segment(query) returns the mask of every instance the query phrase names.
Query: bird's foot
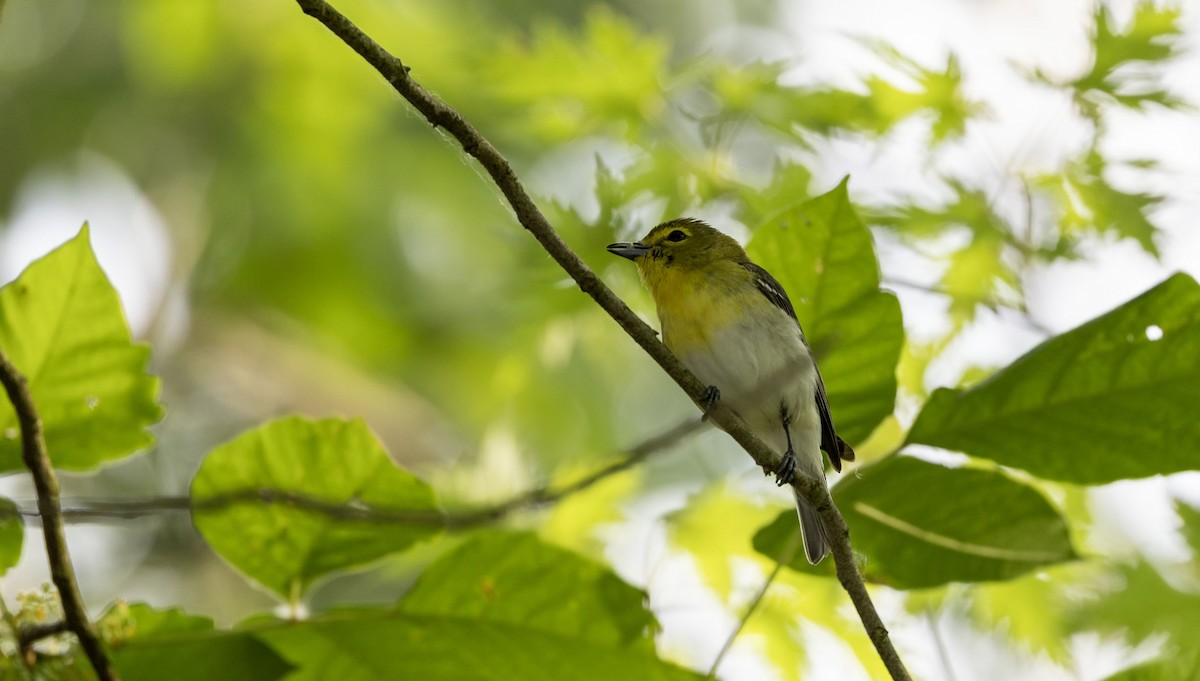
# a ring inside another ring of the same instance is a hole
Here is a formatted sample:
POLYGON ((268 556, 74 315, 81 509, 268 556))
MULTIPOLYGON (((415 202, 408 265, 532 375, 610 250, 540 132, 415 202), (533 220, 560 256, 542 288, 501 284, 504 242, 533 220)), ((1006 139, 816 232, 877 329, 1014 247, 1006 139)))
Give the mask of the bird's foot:
POLYGON ((714 385, 709 385, 704 392, 700 403, 703 413, 702 420, 707 420, 709 413, 712 408, 720 398, 720 390, 714 385))
POLYGON ((795 452, 789 448, 785 453, 775 473, 777 486, 783 486, 791 484, 796 477, 797 459, 795 452))

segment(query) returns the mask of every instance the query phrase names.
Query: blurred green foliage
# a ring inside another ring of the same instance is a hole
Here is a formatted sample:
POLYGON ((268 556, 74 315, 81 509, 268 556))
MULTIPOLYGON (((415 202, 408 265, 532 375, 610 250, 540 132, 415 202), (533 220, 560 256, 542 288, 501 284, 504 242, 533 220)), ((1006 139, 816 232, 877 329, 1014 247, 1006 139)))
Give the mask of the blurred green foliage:
MULTIPOLYGON (((169 493, 192 480, 195 526, 209 547, 173 553, 196 536, 165 524, 154 530, 162 560, 178 573, 217 554, 299 617, 314 591, 338 606, 286 623, 260 613, 232 631, 181 611, 115 604, 99 624, 126 678, 149 678, 168 665, 206 679, 215 669, 252 678, 311 678, 687 678, 711 660, 659 647, 650 594, 616 574, 612 530, 655 495, 688 494, 685 507, 663 515, 669 549, 690 556, 705 588, 735 613, 749 605, 738 575, 787 563, 744 632, 783 678, 797 678, 813 659, 798 631, 809 624, 841 640, 873 679, 883 669, 825 564, 816 570, 786 557, 795 535, 793 515, 731 483, 746 465, 721 438, 706 437, 566 498, 547 513, 516 516, 538 534, 486 530, 464 537, 394 524, 342 520, 281 503, 203 507, 220 494, 272 490, 350 507, 429 512, 438 496, 450 509, 504 499, 547 480, 564 485, 610 461, 613 454, 695 411, 519 228, 495 190, 458 147, 408 109, 368 67, 289 2, 0 2, 0 216, 16 214, 39 173, 69 170, 83 152, 115 162, 160 213, 172 243, 170 293, 185 301, 184 323, 163 306, 146 332, 170 407, 157 450, 71 484, 102 493, 132 488, 169 493), (352 576, 365 570, 379 581, 413 586, 398 603, 351 609, 352 576), (232 431, 291 412, 362 415, 366 420, 281 418, 220 445, 232 431)), ((1153 213, 1164 197, 1117 184, 1104 145, 1113 108, 1183 107, 1156 76, 1179 51, 1181 12, 1140 2, 1124 24, 1101 5, 1093 13, 1093 63, 1073 78, 1027 75, 1075 102, 1087 143, 1051 171, 1008 178, 1039 211, 1007 210, 996 190, 938 167, 936 156, 989 113, 970 97, 958 58, 923 64, 884 44, 864 41, 880 68, 855 83, 793 84, 794 62, 748 63, 699 48, 724 16, 765 31, 780 19, 781 5, 662 5, 347 1, 341 9, 508 154, 565 240, 642 314, 652 308, 629 268, 613 262, 602 247, 680 213, 714 216, 787 286, 822 366, 840 431, 874 463, 835 487, 869 577, 906 593, 912 611, 969 606, 971 623, 1076 668, 1069 637, 1088 632, 1186 646, 1194 626, 1195 566, 1126 562, 1090 539, 1084 484, 1192 469, 1200 439, 1187 408, 1196 402, 1194 281, 1181 275, 1075 330, 1049 340, 1001 371, 969 369, 958 388, 926 393, 925 372, 985 309, 1027 310, 1024 283, 1029 268, 1084 256, 1088 237, 1127 238, 1153 257, 1162 249, 1153 213), (856 201, 853 182, 830 187, 814 182, 817 149, 834 141, 883 144, 902 127, 923 140, 914 168, 934 168, 928 195, 856 201), (929 255, 950 322, 940 337, 906 343, 899 304, 878 271, 881 240, 929 255), (942 446, 976 458, 952 468, 898 454, 904 442, 942 446)), ((0 345, 31 378, 57 466, 87 471, 150 444, 146 428, 162 416, 144 347, 135 343, 83 233, 0 290, 0 345), (67 372, 43 388, 41 366, 67 372)), ((1 675, 89 678, 75 651, 41 651, 28 669, 14 639, 20 623, 55 614, 52 595, 22 598, 0 625, 1 675)), ((0 567, 16 563, 22 538, 12 503, 0 498, 0 567)), ((0 402, 0 468, 17 469, 16 434, 9 404, 0 402)), ((232 588, 210 603, 240 618, 255 611, 252 599, 232 588)), ((1196 511, 1180 507, 1184 533, 1196 551, 1196 511)), ((1179 678, 1164 662, 1144 678, 1179 678)))

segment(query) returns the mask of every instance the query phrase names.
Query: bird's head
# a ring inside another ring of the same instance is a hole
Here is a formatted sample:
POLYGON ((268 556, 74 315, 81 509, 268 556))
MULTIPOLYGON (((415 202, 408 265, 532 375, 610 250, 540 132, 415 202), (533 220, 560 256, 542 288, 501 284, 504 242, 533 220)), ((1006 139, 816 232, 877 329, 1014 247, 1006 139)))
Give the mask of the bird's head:
POLYGON ((615 243, 606 247, 609 252, 633 260, 637 265, 643 280, 653 291, 657 282, 675 275, 697 275, 717 271, 724 265, 736 265, 749 260, 744 250, 734 239, 701 221, 690 218, 681 218, 662 223, 655 227, 639 241, 615 243))

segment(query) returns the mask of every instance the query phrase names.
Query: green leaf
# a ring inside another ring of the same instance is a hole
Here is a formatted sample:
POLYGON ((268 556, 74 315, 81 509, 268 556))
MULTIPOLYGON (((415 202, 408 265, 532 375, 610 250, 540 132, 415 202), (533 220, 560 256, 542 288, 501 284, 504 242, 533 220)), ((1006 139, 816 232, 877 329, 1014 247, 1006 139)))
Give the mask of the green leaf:
POLYGON ((168 677, 175 681, 206 681, 219 678, 225 681, 268 681, 282 677, 291 668, 272 649, 249 633, 215 630, 211 619, 186 614, 177 609, 155 610, 146 605, 136 604, 112 608, 100 622, 101 631, 119 628, 118 639, 110 644, 114 665, 124 681, 155 681, 168 677))
POLYGON ((1095 56, 1092 68, 1085 74, 1068 85, 1090 101, 1096 101, 1096 95, 1103 95, 1127 107, 1140 108, 1149 102, 1171 107, 1181 105, 1180 100, 1161 88, 1154 77, 1146 73, 1122 68, 1136 64, 1143 66, 1168 60, 1178 55, 1178 43, 1183 34, 1180 24, 1181 10, 1177 7, 1159 7, 1151 2, 1140 2, 1135 9, 1133 19, 1123 32, 1114 26, 1111 11, 1107 6, 1098 4, 1094 16, 1095 26, 1093 40, 1095 56))
POLYGON ((944 447, 1023 469, 1043 478, 1091 484, 1196 469, 1200 463, 1200 420, 1195 419, 1194 406, 1200 402, 1200 288, 1192 278, 1179 273, 1131 301, 1071 331, 1043 343, 990 378, 968 390, 937 389, 925 405, 909 434, 908 442, 944 447))
POLYGON ((1105 681, 1200 681, 1200 656, 1193 647, 1180 651, 1176 650, 1165 656, 1139 664, 1121 671, 1102 680, 1105 681))
MULTIPOLYGON (((734 596, 736 557, 751 554, 748 538, 749 529, 759 525, 772 515, 772 509, 750 500, 730 487, 728 481, 717 481, 692 494, 683 507, 667 516, 669 537, 672 546, 677 547, 691 555, 701 579, 724 602, 734 596)), ((780 495, 789 500, 790 495, 780 495)))
POLYGON ((586 640, 603 645, 621 647, 640 641, 650 643, 649 635, 658 627, 654 617, 645 607, 646 594, 621 580, 608 568, 570 552, 541 542, 530 533, 489 532, 477 535, 430 565, 399 604, 399 611, 414 615, 439 615, 504 624, 586 640))
POLYGON ((870 76, 864 82, 865 93, 830 87, 793 87, 780 84, 779 79, 789 65, 784 63, 761 63, 735 68, 722 64, 712 67, 709 75, 711 93, 722 104, 719 118, 750 118, 788 135, 810 131, 826 136, 843 131, 877 135, 885 134, 906 119, 919 114, 932 114, 931 137, 935 143, 961 136, 968 120, 982 109, 980 105, 967 99, 962 91, 962 74, 956 58, 951 55, 942 71, 924 67, 887 45, 871 46, 893 66, 903 72, 915 87, 900 88, 880 76, 870 76))
POLYGON ((785 205, 758 227, 746 249, 753 260, 773 274, 788 292, 822 372, 838 434, 851 443, 863 441, 883 419, 893 412, 897 385, 896 370, 904 338, 899 302, 893 294, 879 290, 879 270, 870 232, 856 214, 848 196, 846 179, 832 191, 804 203, 785 205))
POLYGON ((17 564, 21 555, 23 540, 23 521, 14 502, 6 498, 0 497, 0 576, 17 564))
MULTIPOLYGON (((99 266, 90 245, 86 224, 76 237, 30 265, 16 280, 0 288, 0 346, 26 378, 43 425, 47 448, 55 467, 81 471, 149 446, 154 441, 145 428, 161 419, 162 410, 157 402, 158 380, 146 372, 149 348, 133 342, 116 292, 99 266)), ((0 399, 0 472, 21 470, 19 426, 10 402, 0 399)))
POLYGON ((1200 592, 1193 583, 1187 584, 1188 576, 1182 575, 1180 588, 1173 587, 1151 564, 1141 561, 1133 565, 1120 566, 1101 598, 1081 605, 1070 616, 1077 630, 1095 631, 1105 634, 1124 634, 1130 642, 1136 643, 1154 636, 1167 634, 1176 645, 1194 648, 1195 631, 1200 631, 1200 592))
POLYGON ((661 82, 670 46, 661 38, 640 35, 631 22, 601 5, 590 11, 581 31, 567 31, 557 24, 537 23, 527 35, 510 38, 478 64, 481 74, 477 82, 485 84, 483 95, 493 97, 505 108, 518 108, 523 112, 520 123, 533 136, 548 143, 576 140, 596 131, 626 128, 630 133, 661 117, 666 108, 661 82))
POLYGON ((331 616, 324 620, 296 624, 261 632, 260 636, 299 669, 287 678, 291 681, 410 681, 416 679, 423 681, 536 681, 637 679, 648 681, 700 680, 704 677, 659 660, 645 647, 615 647, 563 632, 550 632, 507 623, 449 615, 418 615, 396 612, 365 613, 359 612, 350 617, 331 616))
POLYGON ((1182 524, 1182 534, 1192 551, 1195 559, 1194 563, 1200 568, 1200 508, 1176 500, 1174 505, 1177 513, 1180 517, 1182 524))
POLYGON ((970 243, 943 257, 949 262, 940 280, 941 289, 950 297, 950 315, 955 324, 960 326, 973 320, 979 305, 993 304, 1000 300, 1005 287, 1019 290, 1019 282, 1011 265, 1005 261, 1007 232, 1011 229, 1002 217, 993 209, 987 193, 951 179, 946 182, 954 198, 941 206, 929 207, 912 203, 897 207, 872 217, 872 222, 890 227, 901 236, 917 242, 943 234, 950 230, 964 228, 970 231, 970 243))
POLYGON ((697 676, 656 659, 653 652, 654 617, 645 607, 645 593, 621 581, 611 570, 575 554, 542 543, 534 536, 526 533, 490 532, 478 534, 430 565, 393 612, 358 611, 331 616, 324 620, 268 630, 261 635, 301 669, 292 680, 337 678, 348 681, 375 679, 482 679, 693 679, 697 676))
POLYGON ((1061 213, 1058 221, 1065 236, 1072 237, 1086 231, 1133 239, 1149 254, 1159 257, 1161 253, 1155 241, 1160 230, 1149 220, 1149 214, 1165 199, 1162 195, 1140 192, 1125 192, 1115 187, 1104 177, 1109 164, 1094 148, 1082 159, 1068 163, 1061 174, 1050 175, 1039 178, 1036 182, 1055 199, 1061 213))
POLYGON ((978 629, 999 633, 1024 650, 1045 655, 1057 663, 1065 665, 1072 661, 1071 634, 1067 622, 1076 594, 1090 590, 1099 572, 1104 569, 1101 563, 1093 561, 1076 561, 1055 566, 1008 581, 977 584, 970 589, 967 604, 967 614, 978 629))
MULTIPOLYGON (((953 582, 972 582, 1009 579, 1040 567, 1074 559, 1065 521, 1038 492, 998 472, 961 468, 950 468, 903 456, 894 456, 858 470, 856 476, 843 478, 833 489, 833 497, 851 529, 855 550, 865 556, 864 577, 902 589, 926 588, 953 582)), ((755 534, 754 547, 765 555, 776 556, 797 523, 793 513, 785 513, 755 534)), ((809 567, 801 555, 790 564, 800 571, 832 574, 832 566, 809 567)))
POLYGON ((396 466, 363 421, 332 419, 312 421, 297 417, 285 417, 243 434, 209 453, 192 483, 193 520, 198 530, 220 555, 252 579, 280 595, 295 600, 315 580, 334 571, 359 566, 434 535, 436 526, 344 518, 288 504, 270 504, 256 499, 263 490, 295 494, 321 503, 391 511, 431 511, 436 507, 433 491, 424 483, 396 466), (215 500, 238 498, 242 500, 209 507, 215 500))

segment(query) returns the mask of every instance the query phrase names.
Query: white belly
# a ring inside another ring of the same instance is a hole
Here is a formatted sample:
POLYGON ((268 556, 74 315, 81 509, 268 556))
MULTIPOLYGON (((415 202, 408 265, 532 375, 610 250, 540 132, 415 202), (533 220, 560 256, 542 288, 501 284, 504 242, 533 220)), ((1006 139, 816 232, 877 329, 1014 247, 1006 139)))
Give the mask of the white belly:
POLYGON ((713 333, 710 338, 712 353, 681 353, 680 360, 702 381, 720 389, 720 400, 736 411, 759 437, 775 451, 784 453, 787 443, 781 415, 781 406, 786 407, 793 446, 800 464, 812 476, 823 477, 820 449, 820 422, 815 400, 816 370, 810 352, 803 342, 799 328, 790 318, 782 314, 757 322, 750 322, 713 333))

